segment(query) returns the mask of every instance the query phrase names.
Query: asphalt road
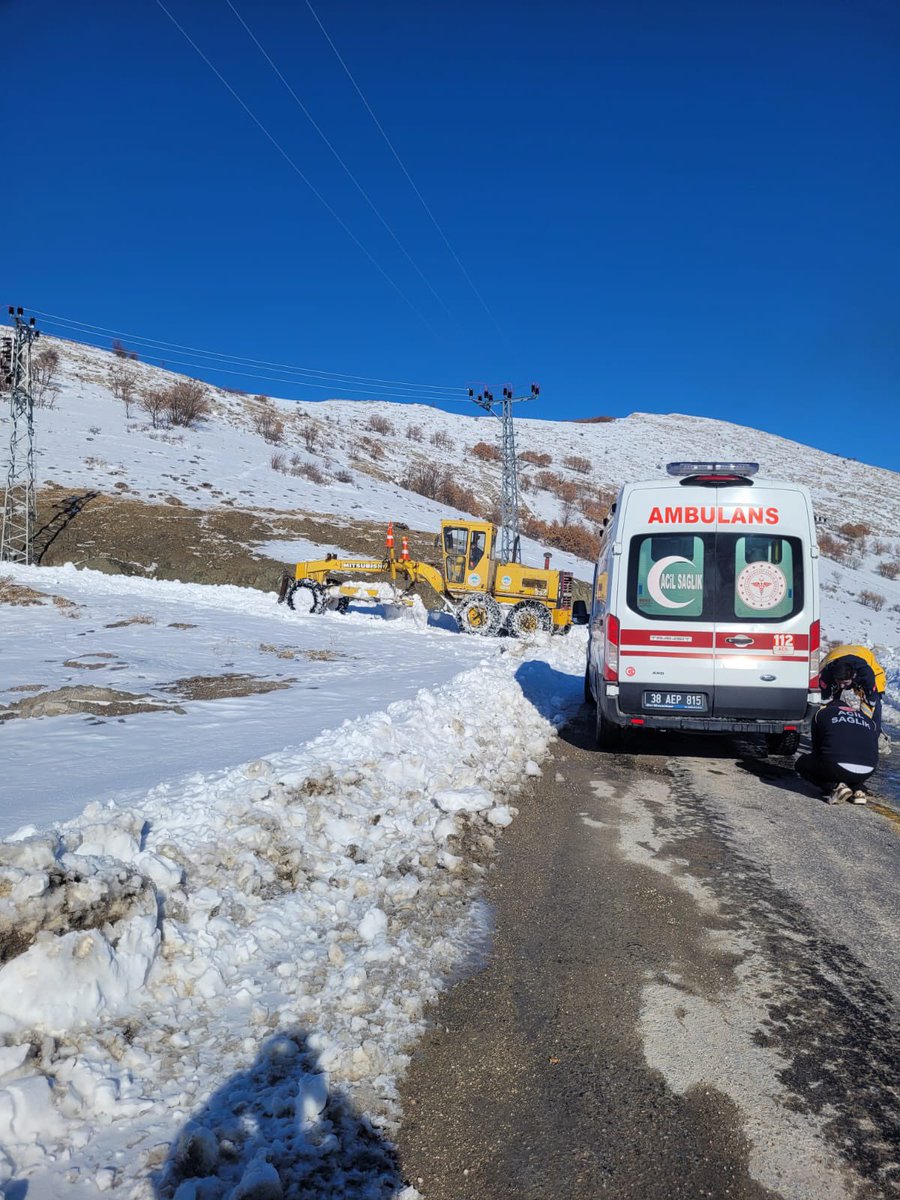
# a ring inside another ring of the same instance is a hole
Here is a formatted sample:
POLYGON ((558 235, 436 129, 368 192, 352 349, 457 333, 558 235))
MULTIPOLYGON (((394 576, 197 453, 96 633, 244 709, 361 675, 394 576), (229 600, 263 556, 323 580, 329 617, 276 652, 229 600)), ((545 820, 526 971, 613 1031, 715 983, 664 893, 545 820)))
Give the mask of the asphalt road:
POLYGON ((532 795, 522 799, 487 885, 495 931, 478 967, 443 996, 405 1079, 398 1149, 403 1173, 430 1200, 567 1200, 723 1197, 862 1198, 900 1195, 900 823, 885 809, 824 805, 780 765, 759 760, 751 743, 674 739, 645 741, 641 753, 602 757, 592 749, 588 710, 582 723, 566 729, 532 795))

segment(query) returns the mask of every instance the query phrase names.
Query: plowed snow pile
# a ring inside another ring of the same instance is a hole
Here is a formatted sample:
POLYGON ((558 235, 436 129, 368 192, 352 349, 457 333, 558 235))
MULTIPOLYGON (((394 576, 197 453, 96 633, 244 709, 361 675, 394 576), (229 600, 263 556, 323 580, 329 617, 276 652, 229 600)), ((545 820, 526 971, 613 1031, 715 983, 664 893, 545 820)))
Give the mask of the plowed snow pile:
MULTIPOLYGON (((424 1007, 483 935, 484 917, 473 898, 497 834, 516 814, 509 801, 538 766, 558 725, 580 700, 583 635, 537 643, 483 642, 408 622, 291 616, 295 644, 338 634, 343 654, 353 654, 355 624, 384 637, 389 656, 428 663, 435 638, 471 658, 456 661, 456 677, 314 736, 312 740, 225 771, 172 779, 136 799, 90 803, 77 819, 50 830, 27 825, 0 845, 0 1180, 27 1182, 29 1200, 106 1192, 139 1197, 393 1196, 403 1192, 386 1140, 397 1117, 396 1083, 422 1025, 424 1007)), ((104 627, 112 580, 30 571, 29 586, 65 593, 85 608, 80 621, 104 627)), ((191 722, 193 711, 243 700, 187 701, 185 714, 139 713, 101 732, 111 748, 136 743, 142 722, 191 722)), ((114 637, 159 631, 170 596, 162 590, 155 608, 145 592, 143 610, 155 620, 109 630, 114 637)), ((97 719, 65 715, 5 722, 1 736, 41 727, 50 747, 55 723, 97 719)), ((313 708, 316 697, 291 689, 253 698, 254 704, 285 704, 313 708)), ((199 589, 196 604, 223 590, 226 610, 240 589, 199 589)), ((320 672, 347 670, 345 658, 315 663, 320 672)), ((143 672, 151 686, 154 667, 144 642, 143 672)), ((50 605, 46 619, 70 623, 50 605)))

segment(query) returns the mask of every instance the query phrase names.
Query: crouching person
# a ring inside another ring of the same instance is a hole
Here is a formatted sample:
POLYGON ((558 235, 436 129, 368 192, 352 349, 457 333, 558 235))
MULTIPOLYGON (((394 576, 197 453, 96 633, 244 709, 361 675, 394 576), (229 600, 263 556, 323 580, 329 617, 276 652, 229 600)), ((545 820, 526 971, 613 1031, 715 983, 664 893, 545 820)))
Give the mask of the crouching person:
POLYGON ((842 693, 839 689, 834 698, 820 708, 813 719, 811 733, 811 753, 799 757, 794 764, 799 775, 822 789, 824 798, 831 804, 847 801, 857 804, 865 804, 867 800, 863 785, 873 773, 878 762, 878 731, 874 720, 864 712, 851 706, 842 699, 842 693))

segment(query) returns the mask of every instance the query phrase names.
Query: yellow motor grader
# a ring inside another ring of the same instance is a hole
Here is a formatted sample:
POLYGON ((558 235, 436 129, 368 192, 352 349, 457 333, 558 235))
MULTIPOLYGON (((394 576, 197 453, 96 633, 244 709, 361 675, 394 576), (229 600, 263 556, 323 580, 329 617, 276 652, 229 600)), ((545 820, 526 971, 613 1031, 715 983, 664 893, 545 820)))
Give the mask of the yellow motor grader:
POLYGON ((388 526, 385 558, 345 558, 329 553, 324 559, 297 563, 293 575, 283 576, 278 599, 295 610, 345 612, 351 600, 409 602, 418 584, 424 582, 432 588, 463 632, 487 636, 505 633, 511 636, 525 636, 541 631, 566 634, 571 626, 572 598, 572 574, 564 571, 528 567, 516 562, 500 563, 494 558, 498 532, 493 524, 481 521, 443 520, 439 537, 440 565, 410 559, 404 535, 400 557, 395 556, 393 525, 388 526), (384 575, 382 583, 352 577, 384 575))

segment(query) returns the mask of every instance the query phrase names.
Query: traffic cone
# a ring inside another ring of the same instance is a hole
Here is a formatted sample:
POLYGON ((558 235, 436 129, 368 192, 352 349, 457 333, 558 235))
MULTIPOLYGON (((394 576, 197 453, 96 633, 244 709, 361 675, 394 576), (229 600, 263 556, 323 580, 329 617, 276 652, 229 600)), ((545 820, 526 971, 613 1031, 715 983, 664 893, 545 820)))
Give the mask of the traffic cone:
POLYGON ((400 561, 409 561, 410 557, 408 543, 408 539, 406 535, 403 535, 401 541, 401 548, 400 561))
POLYGON ((393 558, 394 542, 393 523, 390 522, 387 529, 386 539, 385 544, 388 551, 388 557, 393 558))

